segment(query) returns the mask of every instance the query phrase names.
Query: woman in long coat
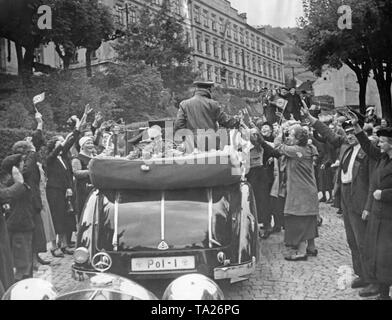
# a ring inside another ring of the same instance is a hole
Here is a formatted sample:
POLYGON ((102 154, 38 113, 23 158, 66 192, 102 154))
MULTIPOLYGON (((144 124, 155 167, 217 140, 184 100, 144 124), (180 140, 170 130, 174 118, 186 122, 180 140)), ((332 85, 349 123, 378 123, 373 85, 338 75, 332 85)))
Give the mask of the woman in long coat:
MULTIPOLYGON (((317 255, 317 250, 315 246, 315 238, 318 237, 317 222, 317 217, 319 213, 318 197, 318 193, 314 171, 313 158, 317 154, 317 150, 308 144, 309 135, 306 129, 297 124, 289 128, 289 135, 288 140, 285 144, 278 141, 277 150, 286 157, 287 162, 286 166, 287 178, 287 193, 284 211, 285 217, 285 244, 297 249, 296 253, 285 257, 286 260, 293 261, 306 260, 308 255, 317 255)), ((283 139, 281 136, 279 140, 283 139)))
POLYGON ((363 131, 359 132, 357 136, 362 148, 370 158, 377 160, 376 166, 372 175, 372 179, 370 184, 369 195, 364 214, 364 219, 368 214, 368 222, 365 243, 365 251, 366 265, 369 269, 370 274, 375 278, 380 285, 380 294, 379 299, 384 300, 390 300, 389 290, 392 283, 392 127, 388 128, 377 131, 379 138, 379 148, 374 146, 363 131))
POLYGON ((46 193, 55 230, 61 244, 61 250, 66 254, 74 254, 69 248, 68 238, 67 236, 76 230, 76 225, 75 216, 69 212, 67 212, 67 196, 69 197, 73 196, 73 178, 71 165, 69 157, 69 152, 79 135, 80 120, 78 122, 73 133, 66 139, 60 136, 56 136, 49 141, 47 147, 47 160, 46 167, 47 179, 46 193))

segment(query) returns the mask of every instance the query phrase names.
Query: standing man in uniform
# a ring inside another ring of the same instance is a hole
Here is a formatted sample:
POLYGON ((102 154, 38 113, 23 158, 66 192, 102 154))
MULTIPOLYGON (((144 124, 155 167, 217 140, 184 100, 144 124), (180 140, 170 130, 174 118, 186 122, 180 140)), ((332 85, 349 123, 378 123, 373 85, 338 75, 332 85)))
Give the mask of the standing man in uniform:
MULTIPOLYGON (((196 146, 201 149, 202 139, 196 139, 199 130, 207 130, 212 129, 215 133, 219 128, 221 126, 230 129, 239 128, 240 120, 230 116, 225 113, 218 102, 212 99, 211 91, 214 85, 214 82, 202 81, 196 81, 193 83, 196 87, 195 95, 191 98, 183 101, 180 104, 174 127, 174 131, 182 129, 187 129, 191 131, 195 139, 196 146)), ((213 148, 206 146, 205 150, 209 150, 213 148)), ((218 150, 219 143, 214 148, 218 150)))

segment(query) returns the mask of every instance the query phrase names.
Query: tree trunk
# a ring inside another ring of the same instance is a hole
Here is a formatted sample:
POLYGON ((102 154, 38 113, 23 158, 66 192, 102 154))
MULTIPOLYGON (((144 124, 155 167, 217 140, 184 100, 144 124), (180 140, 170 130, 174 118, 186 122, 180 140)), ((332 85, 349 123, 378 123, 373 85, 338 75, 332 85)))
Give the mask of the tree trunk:
POLYGON ((366 114, 366 107, 367 109, 366 101, 367 83, 367 77, 364 81, 364 79, 358 79, 360 89, 359 92, 359 103, 360 113, 364 115, 366 114))
POLYGON ((92 77, 91 59, 92 50, 90 49, 86 49, 86 73, 87 77, 92 77))
POLYGON ((392 120, 392 104, 391 87, 392 81, 391 68, 392 66, 389 62, 384 69, 382 62, 379 62, 374 70, 375 77, 374 77, 377 83, 380 99, 382 111, 382 117, 387 119, 391 124, 392 120))
POLYGON ((22 46, 18 43, 15 42, 16 53, 17 57, 18 71, 18 75, 21 76, 22 76, 23 66, 23 53, 22 46))
POLYGON ((354 61, 347 59, 344 62, 354 71, 357 77, 358 82, 359 86, 359 105, 360 111, 362 114, 366 114, 366 98, 367 86, 370 69, 370 61, 364 61, 361 63, 357 63, 354 61))

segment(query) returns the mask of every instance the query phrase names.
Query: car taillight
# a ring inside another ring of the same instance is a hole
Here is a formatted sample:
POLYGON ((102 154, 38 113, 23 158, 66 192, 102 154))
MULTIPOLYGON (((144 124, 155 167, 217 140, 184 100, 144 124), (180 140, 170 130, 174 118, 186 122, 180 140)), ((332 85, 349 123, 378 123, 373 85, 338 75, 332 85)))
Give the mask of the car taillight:
POLYGON ((75 263, 82 264, 88 261, 89 255, 88 249, 84 247, 78 247, 74 252, 73 256, 75 263))

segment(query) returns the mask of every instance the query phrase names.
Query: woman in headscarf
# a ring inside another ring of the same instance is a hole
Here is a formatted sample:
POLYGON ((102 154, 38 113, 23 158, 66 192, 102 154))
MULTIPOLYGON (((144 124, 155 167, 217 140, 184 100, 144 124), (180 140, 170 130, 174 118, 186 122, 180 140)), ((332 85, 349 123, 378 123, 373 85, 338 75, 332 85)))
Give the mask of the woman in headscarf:
POLYGON ((363 149, 369 157, 377 161, 371 179, 368 198, 362 218, 368 220, 365 242, 365 257, 370 274, 375 278, 380 285, 380 294, 378 299, 383 300, 390 300, 391 298, 389 294, 392 283, 392 127, 382 129, 377 132, 379 139, 379 148, 374 145, 357 124, 356 126, 356 135, 363 149))
POLYGON ((72 166, 73 174, 75 178, 76 182, 75 188, 76 194, 76 212, 79 220, 81 214, 83 209, 84 204, 91 190, 91 185, 89 174, 88 166, 90 161, 93 157, 94 152, 95 148, 94 144, 93 137, 89 136, 84 136, 79 141, 80 151, 77 157, 72 160, 72 166))
POLYGON ((317 217, 319 212, 318 199, 318 195, 313 163, 313 158, 317 153, 316 149, 312 147, 308 144, 309 134, 307 130, 299 125, 289 127, 288 136, 283 144, 283 132, 277 140, 277 150, 286 157, 287 162, 286 166, 287 178, 287 192, 284 212, 285 216, 285 244, 296 249, 295 253, 285 257, 286 260, 293 261, 306 260, 308 255, 317 256, 317 250, 315 246, 315 238, 318 237, 317 222, 317 217))

